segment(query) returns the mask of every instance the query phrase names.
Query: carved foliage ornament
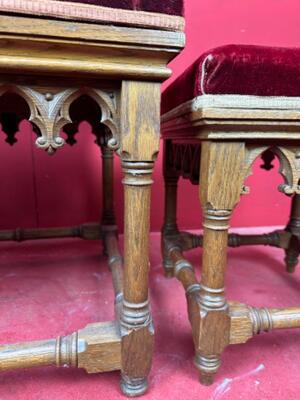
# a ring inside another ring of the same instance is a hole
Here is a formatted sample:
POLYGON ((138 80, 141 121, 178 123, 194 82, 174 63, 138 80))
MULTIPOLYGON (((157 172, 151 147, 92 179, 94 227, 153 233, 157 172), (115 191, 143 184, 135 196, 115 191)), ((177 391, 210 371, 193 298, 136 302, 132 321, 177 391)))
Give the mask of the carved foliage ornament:
POLYGON ((70 116, 69 112, 71 104, 78 98, 83 95, 89 96, 98 104, 101 111, 101 115, 99 115, 99 123, 107 127, 112 135, 109 141, 110 148, 117 149, 119 144, 118 133, 118 123, 115 96, 107 92, 101 90, 88 88, 73 88, 53 93, 40 90, 26 86, 16 85, 2 85, 0 88, 0 97, 7 93, 15 93, 24 99, 28 105, 30 112, 29 121, 39 130, 41 134, 36 141, 36 145, 40 148, 45 150, 50 154, 52 154, 64 145, 65 141, 60 135, 61 130, 65 125, 73 122, 70 116))

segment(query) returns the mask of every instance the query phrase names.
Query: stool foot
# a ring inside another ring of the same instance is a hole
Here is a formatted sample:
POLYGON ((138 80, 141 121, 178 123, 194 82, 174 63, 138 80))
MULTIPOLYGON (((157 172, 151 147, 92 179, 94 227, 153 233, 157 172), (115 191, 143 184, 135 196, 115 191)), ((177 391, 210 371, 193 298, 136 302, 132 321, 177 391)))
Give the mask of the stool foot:
POLYGON ((206 386, 208 386, 214 383, 214 378, 219 368, 221 363, 220 358, 219 356, 210 356, 198 354, 196 354, 194 362, 195 365, 199 371, 199 379, 200 383, 206 386))
POLYGON ((294 272, 299 260, 300 247, 298 238, 294 236, 291 237, 289 246, 285 251, 285 255, 284 262, 285 260, 286 269, 288 273, 292 273, 294 272))
POLYGON ((120 384, 123 394, 129 397, 137 397, 142 395, 147 391, 148 387, 148 383, 147 378, 129 378, 128 376, 122 375, 121 382, 120 384))
POLYGON ((174 276, 174 267, 172 261, 167 257, 166 256, 163 260, 164 276, 167 278, 173 278, 174 276))
POLYGON ((215 375, 208 374, 200 372, 199 375, 199 381, 202 385, 207 386, 209 386, 213 384, 214 382, 214 377, 215 375))
POLYGON ((289 273, 294 273, 297 265, 298 263, 298 259, 299 253, 292 250, 293 249, 289 249, 285 251, 285 253, 286 255, 284 259, 286 267, 286 271, 289 273))

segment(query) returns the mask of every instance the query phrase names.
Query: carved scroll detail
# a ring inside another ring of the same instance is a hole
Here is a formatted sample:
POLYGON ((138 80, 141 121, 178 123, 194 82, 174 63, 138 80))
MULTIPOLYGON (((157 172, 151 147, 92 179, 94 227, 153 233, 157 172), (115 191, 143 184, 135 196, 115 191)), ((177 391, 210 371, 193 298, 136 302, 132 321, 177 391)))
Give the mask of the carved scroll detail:
POLYGON ((282 192, 288 195, 300 194, 300 188, 299 184, 300 176, 300 148, 290 147, 280 147, 275 147, 274 152, 278 157, 280 161, 280 168, 279 172, 284 177, 285 183, 280 185, 278 189, 282 192))
POLYGON ((53 154, 56 150, 62 147, 65 143, 64 139, 60 136, 60 132, 65 125, 73 122, 69 113, 70 105, 79 97, 83 95, 87 95, 93 99, 99 106, 101 110, 101 117, 99 114, 99 123, 107 127, 112 134, 110 140, 114 149, 118 147, 119 140, 118 135, 118 130, 117 113, 114 95, 104 91, 85 87, 81 88, 72 88, 57 92, 51 89, 43 90, 31 87, 18 85, 4 85, 0 89, 0 96, 8 92, 15 93, 22 97, 26 102, 30 109, 30 114, 29 121, 40 131, 41 136, 37 138, 36 143, 37 147, 46 150, 49 154, 53 154))
MULTIPOLYGON (((244 173, 245 179, 252 175, 252 168, 254 163, 257 158, 258 157, 262 155, 268 148, 268 146, 258 146, 252 145, 254 146, 249 145, 251 146, 247 146, 246 156, 245 160, 244 173)), ((250 188, 247 186, 243 186, 242 194, 247 194, 250 192, 250 188)))

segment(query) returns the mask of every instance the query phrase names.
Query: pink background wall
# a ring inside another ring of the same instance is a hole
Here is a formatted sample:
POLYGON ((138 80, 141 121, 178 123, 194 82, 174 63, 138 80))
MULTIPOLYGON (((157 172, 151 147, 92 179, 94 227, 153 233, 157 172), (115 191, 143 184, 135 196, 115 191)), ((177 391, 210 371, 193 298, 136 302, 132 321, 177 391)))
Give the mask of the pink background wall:
MULTIPOLYGON (((62 226, 100 219, 101 201, 100 175, 101 171, 99 151, 86 123, 81 124, 80 132, 77 136, 78 144, 73 147, 67 146, 52 157, 37 149, 33 146, 33 135, 27 123, 23 122, 17 138, 19 143, 11 147, 4 142, 5 136, 1 133, 0 140, 1 166, 0 171, 1 193, 1 211, 0 228, 47 226, 62 226)), ((230 43, 242 43, 284 46, 300 46, 300 5, 298 0, 186 0, 187 46, 181 55, 170 64, 175 74, 164 86, 168 84, 190 64, 201 52, 213 47, 230 43)), ((248 183, 251 187, 251 194, 243 197, 233 217, 232 226, 276 225, 285 223, 289 212, 289 199, 278 193, 276 188, 282 180, 276 171, 267 172, 258 168, 259 162, 255 168, 255 174, 248 179, 248 183)), ((196 186, 192 187, 188 182, 181 182, 179 194, 179 222, 183 228, 199 228, 201 219, 196 186)), ((152 230, 160 230, 163 213, 163 188, 161 174, 161 154, 155 172, 155 181, 153 193, 152 230)), ((116 207, 118 221, 122 227, 123 201, 119 160, 116 160, 116 207)))

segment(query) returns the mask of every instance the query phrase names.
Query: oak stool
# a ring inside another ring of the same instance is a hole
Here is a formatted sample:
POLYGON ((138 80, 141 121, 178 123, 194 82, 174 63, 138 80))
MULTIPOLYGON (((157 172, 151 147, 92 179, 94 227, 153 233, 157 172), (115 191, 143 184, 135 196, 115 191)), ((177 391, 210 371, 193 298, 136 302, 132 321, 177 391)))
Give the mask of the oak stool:
POLYGON ((60 134, 63 128, 67 136, 66 144, 73 145, 76 141, 77 124, 84 119, 89 121, 103 154, 103 215, 101 227, 98 223, 74 228, 5 231, 0 233, 0 240, 18 240, 78 236, 87 239, 103 239, 114 284, 116 317, 114 321, 94 323, 68 336, 44 341, 0 346, 0 370, 47 365, 82 367, 89 373, 122 370, 121 388, 124 394, 131 396, 143 394, 147 388, 147 377, 151 366, 154 333, 148 297, 149 243, 149 219, 152 172, 159 147, 160 115, 160 83, 171 75, 167 63, 177 55, 184 46, 184 25, 182 0, 93 0, 0 0, 0 64, 1 78, 0 87, 1 123, 9 144, 14 144, 18 123, 24 118, 29 119, 37 136, 35 145, 51 154, 64 149, 65 141, 60 134), (125 209, 124 264, 118 248, 117 233, 113 209, 113 152, 120 157, 124 174, 125 209))
POLYGON ((164 268, 167 276, 175 275, 185 289, 196 355, 195 364, 200 372, 200 381, 204 384, 211 384, 220 364, 221 353, 228 344, 244 343, 256 334, 278 328, 300 327, 300 307, 279 309, 255 308, 245 304, 227 301, 224 286, 227 257, 227 246, 254 245, 260 244, 280 247, 285 250, 287 270, 292 273, 296 265, 300 249, 300 96, 300 49, 272 48, 247 45, 228 45, 206 52, 164 92, 162 100, 162 135, 164 142, 165 218, 162 232, 162 247, 164 268), (290 220, 285 230, 263 235, 246 235, 228 234, 231 215, 241 196, 249 192, 243 181, 250 175, 254 161, 261 156, 264 161, 263 168, 270 169, 275 155, 280 163, 280 172, 285 182, 279 186, 278 190, 292 198, 292 208, 290 220), (187 178, 194 184, 199 185, 199 194, 203 212, 203 236, 179 231, 176 220, 177 185, 179 177, 187 178), (199 246, 203 246, 201 283, 197 281, 192 264, 183 256, 183 252, 199 246))

